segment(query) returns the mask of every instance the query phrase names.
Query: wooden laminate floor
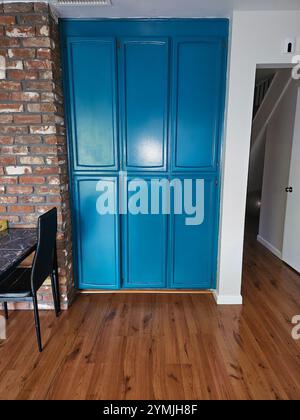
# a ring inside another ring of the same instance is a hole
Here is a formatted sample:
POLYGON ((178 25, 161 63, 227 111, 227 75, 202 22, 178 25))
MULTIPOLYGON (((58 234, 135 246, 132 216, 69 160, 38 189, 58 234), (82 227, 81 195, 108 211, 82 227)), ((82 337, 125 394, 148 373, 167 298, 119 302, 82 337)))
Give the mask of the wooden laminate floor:
POLYGON ((41 355, 37 352, 32 312, 11 312, 8 326, 8 339, 0 343, 0 399, 300 399, 300 341, 294 341, 291 336, 293 315, 300 314, 300 277, 256 242, 250 234, 247 241, 245 256, 243 290, 244 306, 217 307, 211 295, 185 294, 146 294, 80 295, 73 306, 56 321, 53 312, 42 312, 41 319, 45 349, 41 355))

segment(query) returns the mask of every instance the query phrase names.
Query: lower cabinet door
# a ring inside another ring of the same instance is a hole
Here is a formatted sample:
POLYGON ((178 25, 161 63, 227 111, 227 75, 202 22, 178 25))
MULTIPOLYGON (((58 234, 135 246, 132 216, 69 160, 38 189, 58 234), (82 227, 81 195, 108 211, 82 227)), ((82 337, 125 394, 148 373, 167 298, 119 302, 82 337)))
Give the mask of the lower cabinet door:
POLYGON ((81 289, 115 289, 120 287, 119 241, 119 216, 113 211, 118 202, 117 197, 117 178, 101 176, 76 176, 74 180, 75 188, 75 197, 73 197, 73 208, 76 218, 76 230, 74 233, 76 237, 77 270, 78 286, 81 289), (107 209, 110 213, 105 214, 105 209, 101 208, 107 206, 107 209))
POLYGON ((151 199, 151 194, 150 187, 151 181, 148 177, 141 188, 130 179, 127 185, 128 213, 123 215, 123 238, 122 242, 123 246, 123 288, 165 288, 167 284, 167 254, 168 216, 165 214, 150 214, 151 205, 156 204, 151 199))
POLYGON ((192 181, 192 195, 190 198, 189 189, 185 184, 182 202, 183 209, 186 206, 186 211, 181 214, 172 214, 170 222, 171 236, 171 270, 170 288, 203 289, 207 289, 213 287, 215 280, 215 242, 217 233, 216 210, 216 201, 217 195, 216 178, 212 177, 198 175, 197 177, 187 175, 186 178, 192 181), (196 179, 198 179, 198 188, 196 188, 196 179))

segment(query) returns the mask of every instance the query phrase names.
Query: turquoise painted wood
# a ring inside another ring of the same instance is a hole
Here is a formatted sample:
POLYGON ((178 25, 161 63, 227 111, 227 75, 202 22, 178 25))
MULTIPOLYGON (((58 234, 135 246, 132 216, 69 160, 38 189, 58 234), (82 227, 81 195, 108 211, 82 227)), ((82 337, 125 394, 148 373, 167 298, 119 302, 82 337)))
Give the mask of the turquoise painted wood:
POLYGON ((221 92, 222 92, 223 70, 222 66, 224 42, 221 38, 214 38, 210 39, 189 37, 174 39, 173 92, 173 152, 173 170, 188 171, 216 170, 218 155, 221 125, 220 119, 223 102, 221 92))
POLYGON ((80 289, 156 288, 197 289, 213 288, 216 283, 218 233, 220 198, 220 159, 224 112, 228 23, 227 19, 129 19, 77 20, 67 19, 61 21, 61 27, 64 67, 65 106, 67 115, 74 245, 74 261, 77 285, 80 289), (185 225, 186 214, 154 215, 98 215, 96 208, 100 193, 96 189, 98 179, 110 179, 114 187, 112 200, 118 205, 116 190, 119 180, 119 170, 126 171, 130 179, 137 177, 147 180, 148 186, 153 179, 203 179, 205 195, 204 222, 198 226, 185 225))
POLYGON ((72 105, 70 114, 73 155, 72 161, 74 171, 82 170, 86 171, 97 170, 118 170, 117 139, 116 104, 116 53, 115 40, 111 38, 84 39, 71 37, 68 41, 69 63, 70 73, 69 84, 70 100, 72 105))
POLYGON ((75 242, 76 246, 78 260, 77 269, 77 275, 80 280, 80 287, 84 289, 96 289, 100 287, 113 288, 118 288, 120 284, 119 247, 120 247, 119 220, 118 216, 109 214, 100 216, 97 210, 97 201, 99 197, 99 193, 97 190, 97 185, 100 180, 104 180, 109 184, 113 202, 117 202, 117 179, 113 177, 80 175, 75 177, 74 182, 74 200, 76 204, 76 233, 77 241, 75 242))
MULTIPOLYGON (((168 232, 168 217, 164 214, 142 214, 145 208, 144 204, 138 203, 141 214, 133 214, 129 212, 123 216, 123 256, 123 271, 124 275, 123 280, 123 288, 165 288, 167 285, 167 278, 168 232)), ((145 192, 145 196, 148 197, 148 206, 159 205, 159 200, 152 198, 156 203, 152 203, 150 186, 152 178, 144 177, 148 186, 148 191, 145 192)), ((128 182, 127 185, 128 206, 134 197, 139 198, 134 191, 128 190, 128 182)), ((135 178, 129 178, 132 182, 135 178)), ((140 185, 137 179, 137 186, 140 185)), ((131 188, 135 185, 131 183, 131 188)), ((142 188, 138 187, 141 192, 142 188)))
POLYGON ((121 39, 120 61, 121 65, 120 79, 121 89, 121 110, 122 132, 124 151, 124 169, 129 170, 166 170, 167 160, 168 110, 168 86, 169 62, 168 39, 160 38, 153 39, 149 38, 121 39))
POLYGON ((216 179, 214 176, 206 175, 201 176, 197 175, 191 175, 185 179, 190 179, 193 184, 193 205, 196 201, 196 190, 195 179, 204 179, 204 219, 203 223, 195 226, 186 225, 186 217, 192 217, 185 214, 172 214, 170 222, 171 234, 171 269, 170 288, 204 289, 210 287, 214 279, 214 238, 211 232, 213 232, 216 224, 216 213, 215 209, 216 203, 216 179))

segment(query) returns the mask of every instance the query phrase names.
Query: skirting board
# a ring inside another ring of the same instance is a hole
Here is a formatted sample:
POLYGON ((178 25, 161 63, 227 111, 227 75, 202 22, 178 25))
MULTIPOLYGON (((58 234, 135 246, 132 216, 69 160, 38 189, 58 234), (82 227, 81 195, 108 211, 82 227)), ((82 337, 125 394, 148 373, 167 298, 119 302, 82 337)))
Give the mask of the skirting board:
POLYGON ((257 241, 261 244, 271 252, 277 257, 282 260, 282 252, 275 247, 259 235, 257 235, 257 241))
POLYGON ((213 295, 215 300, 218 305, 242 305, 243 303, 243 299, 241 295, 220 295, 215 291, 214 290, 213 295))

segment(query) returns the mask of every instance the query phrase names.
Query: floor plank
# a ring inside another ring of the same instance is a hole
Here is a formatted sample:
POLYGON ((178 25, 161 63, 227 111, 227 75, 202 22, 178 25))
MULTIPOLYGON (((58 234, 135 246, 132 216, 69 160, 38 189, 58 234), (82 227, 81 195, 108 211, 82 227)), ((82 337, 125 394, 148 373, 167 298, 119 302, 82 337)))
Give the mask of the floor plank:
POLYGON ((150 294, 94 294, 80 295, 71 308, 57 319, 52 312, 41 312, 41 322, 45 348, 41 356, 37 351, 32 312, 11 312, 7 330, 8 338, 0 343, 0 399, 215 399, 300 399, 300 341, 293 341, 291 334, 293 316, 300 313, 300 276, 258 244, 251 230, 246 240, 243 282, 244 306, 217 306, 210 294, 150 294))

